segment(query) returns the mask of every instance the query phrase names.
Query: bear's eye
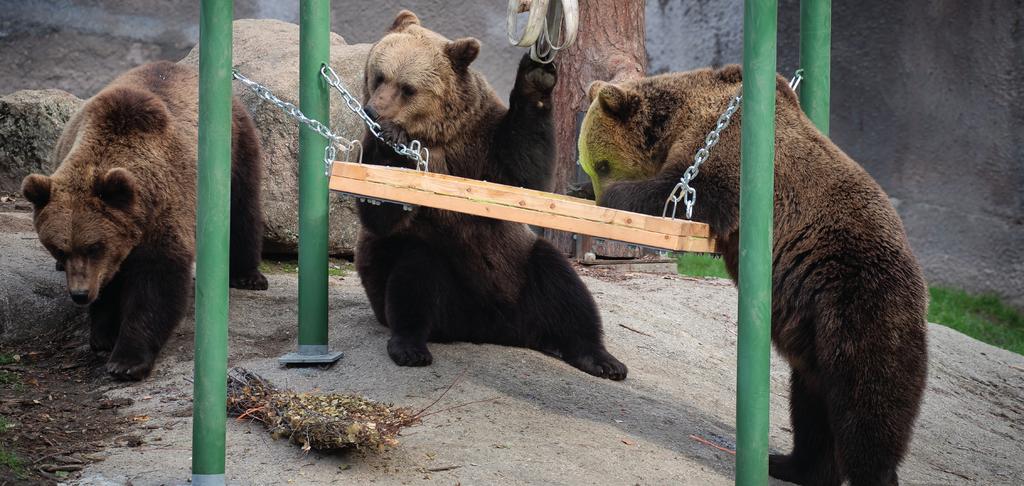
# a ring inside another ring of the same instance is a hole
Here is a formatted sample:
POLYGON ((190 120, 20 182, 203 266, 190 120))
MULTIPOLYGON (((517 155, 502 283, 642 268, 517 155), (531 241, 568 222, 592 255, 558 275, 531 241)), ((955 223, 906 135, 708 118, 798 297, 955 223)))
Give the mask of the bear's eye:
POLYGON ((377 74, 374 78, 372 82, 372 87, 376 87, 383 83, 385 77, 381 74, 377 74))
POLYGON ((401 88, 402 92, 405 97, 410 97, 414 96, 417 92, 416 88, 413 87, 409 85, 402 85, 401 88))
POLYGON ((104 247, 102 242, 97 242, 90 245, 86 248, 87 255, 92 256, 96 256, 101 253, 104 247))
POLYGON ((610 170, 610 164, 608 160, 604 159, 595 162, 595 169, 599 175, 603 176, 608 174, 610 170))

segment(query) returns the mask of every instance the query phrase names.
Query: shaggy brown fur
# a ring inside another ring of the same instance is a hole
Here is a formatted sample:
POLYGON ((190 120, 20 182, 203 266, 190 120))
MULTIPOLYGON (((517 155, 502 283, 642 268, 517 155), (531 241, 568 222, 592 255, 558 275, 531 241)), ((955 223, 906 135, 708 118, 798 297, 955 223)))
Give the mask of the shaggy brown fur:
MULTIPOLYGON (((791 400, 794 447, 791 455, 770 457, 771 476, 796 483, 838 485, 847 477, 853 485, 897 484, 897 467, 907 450, 926 380, 926 287, 898 215, 877 183, 859 166, 817 130, 803 114, 794 93, 780 76, 777 88, 772 320, 772 337, 776 348, 792 367, 791 400)), ((716 71, 708 69, 658 76, 618 86, 596 83, 590 92, 598 98, 590 110, 592 118, 580 144, 591 152, 601 205, 660 215, 666 199, 731 98, 740 92, 741 74, 737 65, 716 71)), ((708 223, 719 243, 730 275, 737 276, 741 108, 693 183, 698 195, 693 219, 708 223)))
MULTIPOLYGON (((432 362, 426 341, 470 341, 529 347, 558 355, 571 364, 591 374, 614 379, 625 379, 627 368, 604 349, 599 313, 589 292, 563 256, 523 225, 420 207, 406 213, 399 205, 358 205, 363 228, 357 251, 357 268, 378 320, 393 330, 387 351, 398 365, 421 366, 432 362)), ((367 65, 367 108, 382 125, 385 137, 405 143, 416 138, 430 149, 430 171, 532 188, 549 188, 555 151, 550 94, 556 81, 554 67, 535 63, 523 57, 508 108, 504 107, 482 75, 468 67, 480 50, 476 39, 449 40, 421 26, 413 13, 401 12, 388 35, 372 48, 367 65)), ((411 162, 367 135, 365 160, 374 164, 411 166, 411 162)))
MULTIPOLYGON (((190 287, 195 235, 197 116, 198 75, 193 69, 167 62, 144 65, 120 76, 89 101, 70 119, 52 155, 59 166, 52 176, 33 174, 24 179, 22 192, 34 205, 34 223, 41 242, 56 259, 58 270, 65 270, 70 295, 78 305, 88 305, 91 322, 90 344, 95 352, 110 353, 107 370, 118 378, 140 379, 149 374, 160 348, 184 314, 190 287)), ((236 102, 233 108, 232 143, 231 250, 230 269, 232 287, 265 290, 268 282, 258 269, 262 238, 262 221, 259 208, 260 150, 257 132, 244 108, 236 102)))

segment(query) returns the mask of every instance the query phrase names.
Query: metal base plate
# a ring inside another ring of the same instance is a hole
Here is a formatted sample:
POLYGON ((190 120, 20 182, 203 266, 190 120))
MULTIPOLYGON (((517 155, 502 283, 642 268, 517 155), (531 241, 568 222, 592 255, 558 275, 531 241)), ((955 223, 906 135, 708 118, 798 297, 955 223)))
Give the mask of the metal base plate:
POLYGON ((334 363, 340 359, 343 355, 341 351, 331 352, 325 350, 323 353, 313 354, 306 354, 299 352, 289 353, 279 357, 279 364, 287 366, 320 365, 329 365, 334 363))

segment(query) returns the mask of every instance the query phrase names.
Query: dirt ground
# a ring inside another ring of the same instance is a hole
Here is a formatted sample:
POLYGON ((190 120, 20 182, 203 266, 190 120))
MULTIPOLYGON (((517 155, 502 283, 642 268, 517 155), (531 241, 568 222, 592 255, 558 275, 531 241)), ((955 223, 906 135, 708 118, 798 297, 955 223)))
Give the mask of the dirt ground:
MULTIPOLYGON (((228 426, 227 478, 230 484, 702 484, 731 484, 734 472, 735 404, 736 290, 729 281, 643 274, 612 275, 588 271, 583 276, 601 307, 609 350, 630 367, 630 377, 619 383, 588 376, 553 358, 532 351, 497 346, 464 344, 432 345, 434 365, 424 368, 394 367, 384 349, 389 332, 376 323, 355 275, 332 276, 329 287, 331 347, 346 354, 333 368, 280 368, 275 358, 294 349, 297 281, 293 273, 272 274, 269 292, 231 291, 230 364, 256 371, 280 386, 300 391, 351 392, 419 410, 452 387, 421 424, 405 430, 398 447, 382 454, 364 451, 335 454, 304 453, 286 440, 273 440, 259 424, 231 419, 228 426)), ((1 414, 21 426, 15 436, 0 433, 0 440, 31 465, 63 466, 70 485, 132 485, 185 484, 190 474, 193 321, 191 314, 175 333, 151 378, 138 384, 116 384, 98 371, 99 363, 87 355, 85 334, 70 332, 3 350, 25 356, 11 371, 23 377, 21 391, 4 389, 1 414)), ((900 472, 904 484, 1024 484, 1024 357, 979 342, 943 327, 930 327, 930 384, 911 451, 900 472)), ((773 356, 770 450, 786 452, 791 444, 787 404, 788 369, 781 360, 773 356)), ((54 481, 34 471, 33 482, 54 481)))

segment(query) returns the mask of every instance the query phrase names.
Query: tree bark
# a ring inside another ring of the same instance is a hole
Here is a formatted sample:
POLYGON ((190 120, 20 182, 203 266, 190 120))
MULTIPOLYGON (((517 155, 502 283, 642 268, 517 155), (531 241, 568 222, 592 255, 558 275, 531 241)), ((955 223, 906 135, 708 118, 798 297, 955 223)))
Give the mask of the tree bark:
MULTIPOLYGON (((646 72, 647 59, 645 45, 645 0, 585 0, 579 2, 580 16, 578 35, 575 44, 557 54, 556 58, 559 80, 554 90, 556 140, 558 144, 555 175, 555 192, 564 194, 570 184, 577 183, 577 149, 578 123, 590 103, 586 90, 594 80, 621 82, 643 77, 646 72)), ((566 254, 575 254, 576 246, 570 233, 545 229, 545 236, 566 254)), ((600 245, 603 256, 638 256, 640 251, 610 242, 600 245)))

